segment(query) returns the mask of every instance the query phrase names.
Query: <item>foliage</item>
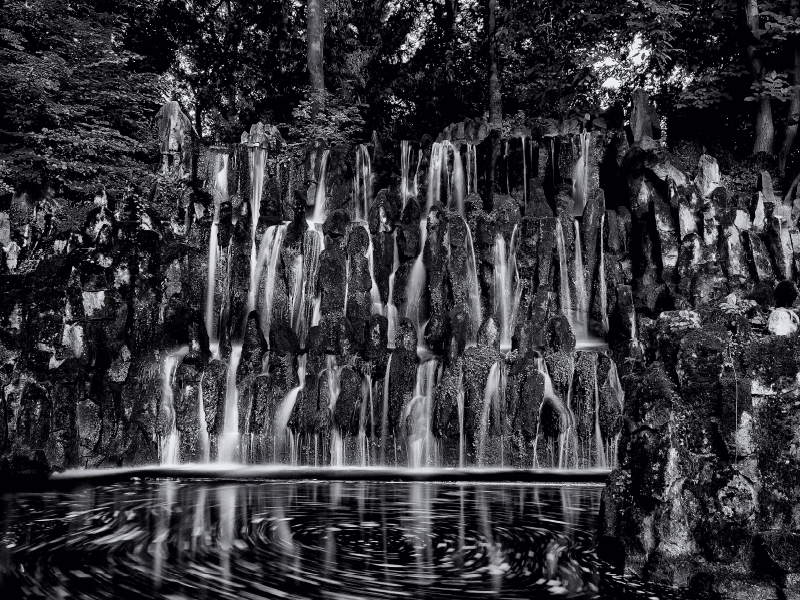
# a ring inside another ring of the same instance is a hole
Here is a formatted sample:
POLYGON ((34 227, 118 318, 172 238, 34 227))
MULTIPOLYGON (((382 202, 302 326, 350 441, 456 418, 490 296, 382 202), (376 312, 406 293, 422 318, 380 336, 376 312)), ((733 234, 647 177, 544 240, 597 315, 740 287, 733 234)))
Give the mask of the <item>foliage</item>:
POLYGON ((281 126, 286 132, 285 139, 289 147, 295 149, 295 153, 300 155, 310 140, 322 139, 333 145, 348 145, 356 143, 364 139, 364 121, 359 112, 359 107, 341 101, 330 93, 325 93, 320 110, 316 118, 312 119, 311 112, 312 99, 309 93, 294 110, 292 121, 281 126))
POLYGON ((66 3, 55 0, 7 0, 0 11, 0 60, 5 66, 0 71, 0 159, 5 165, 0 172, 0 187, 37 196, 55 193, 70 199, 88 198, 100 185, 117 192, 149 175, 157 149, 151 122, 162 97, 156 75, 136 71, 130 67, 139 57, 126 48, 124 42, 127 25, 124 15, 104 12, 102 3, 66 3))

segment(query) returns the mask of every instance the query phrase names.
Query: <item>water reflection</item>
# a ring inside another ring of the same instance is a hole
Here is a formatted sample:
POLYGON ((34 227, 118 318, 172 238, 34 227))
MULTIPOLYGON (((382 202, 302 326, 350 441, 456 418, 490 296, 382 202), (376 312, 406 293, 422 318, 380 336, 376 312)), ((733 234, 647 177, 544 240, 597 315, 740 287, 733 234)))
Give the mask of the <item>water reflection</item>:
POLYGON ((602 488, 569 486, 351 482, 275 482, 220 485, 209 482, 144 481, 59 492, 0 496, 3 519, 0 541, 0 597, 49 597, 111 598, 117 596, 148 598, 384 598, 388 597, 449 598, 463 593, 506 598, 547 596, 598 597, 608 587, 591 547, 602 488))

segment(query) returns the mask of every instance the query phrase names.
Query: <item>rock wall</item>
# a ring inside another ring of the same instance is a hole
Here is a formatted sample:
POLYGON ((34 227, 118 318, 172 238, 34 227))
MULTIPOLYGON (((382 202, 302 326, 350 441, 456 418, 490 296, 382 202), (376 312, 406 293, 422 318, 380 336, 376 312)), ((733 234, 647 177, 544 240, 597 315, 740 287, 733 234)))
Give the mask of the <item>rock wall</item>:
POLYGON ((0 208, 0 452, 3 468, 30 470, 216 460, 293 464, 500 465, 522 467, 614 467, 601 516, 601 553, 628 571, 682 585, 791 591, 798 574, 798 429, 800 353, 795 281, 800 273, 800 240, 796 210, 776 194, 766 171, 746 194, 727 192, 714 159, 704 155, 690 174, 651 137, 653 116, 639 109, 635 136, 594 126, 590 132, 504 139, 496 171, 487 173, 492 137, 473 123, 452 126, 439 140, 404 145, 406 160, 392 161, 375 144, 353 149, 311 143, 302 160, 284 150, 277 130, 258 124, 233 146, 206 149, 193 157, 174 145, 184 120, 165 107, 163 159, 152 189, 110 199, 102 191, 87 205, 65 206, 20 196, 0 208))

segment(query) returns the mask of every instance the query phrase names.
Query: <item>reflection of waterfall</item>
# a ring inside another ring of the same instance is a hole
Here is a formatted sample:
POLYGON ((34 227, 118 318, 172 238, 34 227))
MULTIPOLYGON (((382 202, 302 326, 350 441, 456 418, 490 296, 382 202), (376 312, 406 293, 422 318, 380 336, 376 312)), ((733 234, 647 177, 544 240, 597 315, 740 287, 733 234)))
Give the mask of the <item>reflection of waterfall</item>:
POLYGON ((162 401, 161 406, 163 417, 166 422, 169 431, 162 441, 161 456, 161 463, 167 465, 180 464, 179 435, 177 428, 177 421, 172 388, 177 367, 189 351, 189 346, 183 346, 177 350, 169 353, 164 359, 162 377, 162 401))
POLYGON ((574 167, 572 177, 572 195, 574 202, 573 216, 582 216, 585 207, 588 182, 588 170, 589 164, 588 155, 591 136, 590 132, 582 132, 579 137, 580 149, 580 155, 574 167))
POLYGON ((356 149, 356 164, 354 178, 354 195, 355 217, 355 221, 363 221, 368 219, 371 207, 372 193, 372 182, 371 163, 368 149, 365 144, 360 144, 356 149))

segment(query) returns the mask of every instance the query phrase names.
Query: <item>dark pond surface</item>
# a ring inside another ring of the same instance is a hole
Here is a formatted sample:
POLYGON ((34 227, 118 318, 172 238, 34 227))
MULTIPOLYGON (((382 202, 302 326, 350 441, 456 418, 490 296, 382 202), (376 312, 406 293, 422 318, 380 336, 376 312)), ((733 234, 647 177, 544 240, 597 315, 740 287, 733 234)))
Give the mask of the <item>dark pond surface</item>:
POLYGON ((467 597, 534 598, 538 597, 633 598, 665 597, 662 593, 609 573, 593 554, 594 535, 602 488, 595 486, 294 481, 226 484, 203 481, 137 481, 40 493, 0 494, 0 598, 189 598, 193 600, 224 598, 440 598, 467 597))

